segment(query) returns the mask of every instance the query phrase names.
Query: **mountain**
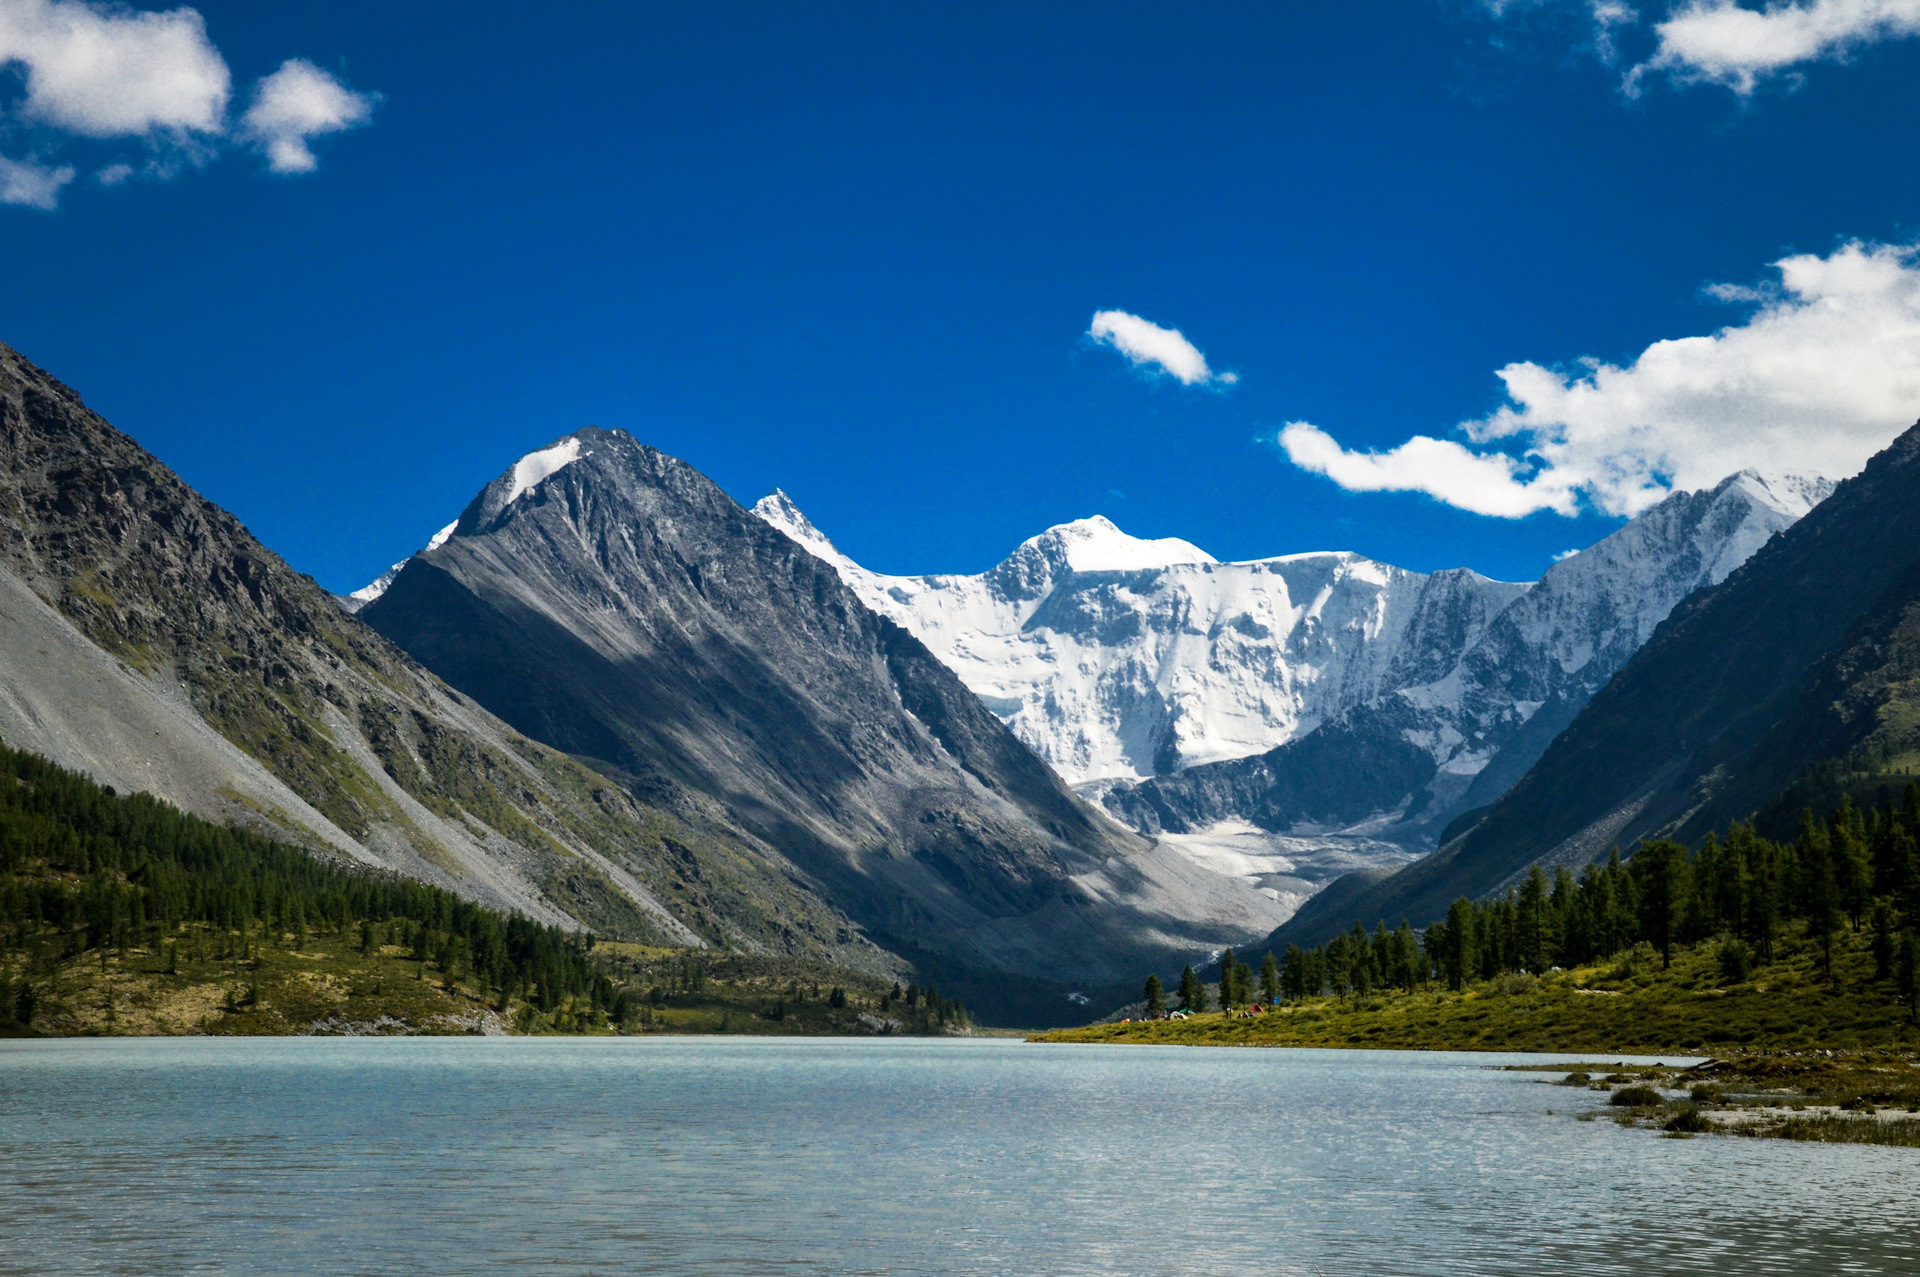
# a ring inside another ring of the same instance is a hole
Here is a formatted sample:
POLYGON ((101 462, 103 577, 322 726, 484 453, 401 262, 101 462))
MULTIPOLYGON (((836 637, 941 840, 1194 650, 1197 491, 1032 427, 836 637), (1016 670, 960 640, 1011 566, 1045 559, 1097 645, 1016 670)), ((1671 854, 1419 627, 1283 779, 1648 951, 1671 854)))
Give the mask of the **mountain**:
POLYGON ((440 544, 409 559, 358 615, 449 683, 533 739, 592 763, 648 802, 705 808, 790 860, 809 887, 847 913, 874 942, 911 959, 973 1005, 1007 1008, 1032 992, 1020 1015, 1063 1017, 1080 986, 1131 985, 1138 971, 1269 930, 1284 914, 1274 898, 1133 835, 1076 797, 916 637, 865 606, 832 568, 741 507, 698 471, 617 431, 585 429, 528 456, 478 494, 440 544))
POLYGON ((918 635, 1059 772, 1132 826, 1215 869, 1275 892, 1291 909, 1342 873, 1389 870, 1415 858, 1457 814, 1491 803, 1525 770, 1681 598, 1725 575, 1825 494, 1825 482, 1747 472, 1703 492, 1675 494, 1529 586, 1495 582, 1463 569, 1420 575, 1351 554, 1309 554, 1223 565, 1184 541, 1139 541, 1099 517, 1057 527, 1026 542, 992 571, 976 576, 887 577, 854 564, 779 491, 758 503, 754 512, 833 567, 866 603, 918 635))
POLYGON ((1266 751, 1386 692, 1437 677, 1526 586, 1496 582, 1464 570, 1421 575, 1348 553, 1304 554, 1247 563, 1221 563, 1184 540, 1137 540, 1099 516, 1056 527, 1025 542, 995 568, 980 575, 888 576, 865 570, 835 548, 780 491, 758 502, 754 512, 836 569, 865 603, 918 636, 1069 783, 1144 777, 1266 751))
POLYGON ((1702 586, 1719 582, 1778 531, 1793 525, 1829 488, 1823 481, 1742 473, 1704 492, 1674 494, 1585 551, 1560 561, 1453 653, 1434 651, 1426 662, 1429 680, 1401 684, 1262 756, 1193 769, 1109 791, 1107 805, 1139 828, 1188 833, 1236 817, 1275 831, 1310 825, 1338 827, 1393 817, 1411 838, 1436 832, 1457 814, 1491 803, 1526 770, 1596 691, 1636 652, 1675 605, 1702 586))
POLYGON ((339 609, 329 594, 260 545, 233 516, 204 499, 146 451, 86 408, 79 396, 10 349, 0 346, 0 738, 123 789, 149 791, 199 816, 251 826, 324 854, 384 867, 547 922, 660 943, 800 952, 883 970, 899 964, 857 935, 849 920, 801 884, 791 866, 698 810, 651 807, 597 773, 511 729, 339 609))
POLYGON ((1920 426, 1914 427, 1718 585, 1685 601, 1486 816, 1430 856, 1356 894, 1328 917, 1303 910, 1288 938, 1320 934, 1358 917, 1437 917, 1452 899, 1500 890, 1534 863, 1578 867, 1616 846, 1629 851, 1642 838, 1668 835, 1691 843, 1731 821, 1792 805, 1825 777, 1870 790, 1884 782, 1905 785, 1920 747, 1920 556, 1920 426))

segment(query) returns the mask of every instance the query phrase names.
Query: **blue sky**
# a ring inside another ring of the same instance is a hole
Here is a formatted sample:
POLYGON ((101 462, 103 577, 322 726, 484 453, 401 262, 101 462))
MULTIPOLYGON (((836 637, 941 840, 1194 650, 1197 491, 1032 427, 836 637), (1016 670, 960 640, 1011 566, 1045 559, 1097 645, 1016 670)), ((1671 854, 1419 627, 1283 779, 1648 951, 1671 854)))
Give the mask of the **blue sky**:
POLYGON ((55 100, 58 48, 22 25, 79 0, 0 0, 0 56, 14 59, 0 158, 23 167, 1 214, 0 337, 66 381, 294 564, 336 590, 357 586, 421 543, 518 455, 588 423, 622 428, 696 465, 745 503, 780 485, 853 557, 882 572, 980 571, 1043 526, 1099 511, 1138 536, 1183 536, 1223 559, 1345 547, 1421 570, 1461 564, 1516 580, 1602 535, 1670 483, 1702 483, 1744 464, 1845 473, 1920 412, 1920 169, 1920 7, 1809 0, 1796 27, 1748 30, 1726 6, 1652 3, 1631 23, 1606 5, 1409 0, 1383 5, 551 5, 538 12, 487 4, 199 3, 203 37, 232 78, 216 121, 188 123, 193 85, 114 131, 115 85, 55 100), (1180 331, 1230 383, 1186 383, 1087 336, 1105 309, 1180 331))

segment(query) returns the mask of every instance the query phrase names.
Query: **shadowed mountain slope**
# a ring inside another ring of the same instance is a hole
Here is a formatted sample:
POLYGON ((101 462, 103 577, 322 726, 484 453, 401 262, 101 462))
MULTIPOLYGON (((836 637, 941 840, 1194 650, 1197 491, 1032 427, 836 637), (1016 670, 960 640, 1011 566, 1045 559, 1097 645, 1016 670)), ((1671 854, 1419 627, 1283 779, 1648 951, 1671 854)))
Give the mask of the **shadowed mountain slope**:
POLYGON ((10 350, 0 346, 0 737, 123 788, 147 790, 203 817, 251 824, 319 851, 380 865, 534 917, 642 940, 800 951, 883 968, 891 963, 803 884, 777 853, 751 844, 698 808, 654 809, 575 761, 530 741, 433 677, 259 544, 232 515, 205 500, 135 442, 86 409, 76 394, 10 350))

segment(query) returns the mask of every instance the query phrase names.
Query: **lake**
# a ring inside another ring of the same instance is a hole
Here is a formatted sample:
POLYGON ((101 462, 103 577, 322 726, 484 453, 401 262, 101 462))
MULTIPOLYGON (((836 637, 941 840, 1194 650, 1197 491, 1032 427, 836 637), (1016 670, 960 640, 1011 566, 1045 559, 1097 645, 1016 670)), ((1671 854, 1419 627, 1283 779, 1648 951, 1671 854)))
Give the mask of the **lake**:
POLYGON ((656 1039, 142 1039, 0 1042, 0 1272, 891 1274, 1913 1273, 1920 1270, 1920 1155, 1913 1151, 1716 1138, 1679 1141, 1566 1115, 1605 1104, 1603 1096, 1488 1067, 1525 1057, 1460 1054, 1035 1045, 1005 1040, 656 1039))

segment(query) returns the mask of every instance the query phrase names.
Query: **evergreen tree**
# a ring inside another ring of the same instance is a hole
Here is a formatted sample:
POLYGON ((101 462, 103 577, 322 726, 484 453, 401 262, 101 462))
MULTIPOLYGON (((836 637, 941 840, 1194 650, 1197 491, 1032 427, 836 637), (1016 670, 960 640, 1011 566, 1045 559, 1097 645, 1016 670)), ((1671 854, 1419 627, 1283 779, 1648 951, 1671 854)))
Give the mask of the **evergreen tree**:
POLYGON ((1897 945, 1894 929, 1893 909, 1886 900, 1875 902, 1872 913, 1873 929, 1872 951, 1875 959, 1875 980, 1884 980, 1893 974, 1897 945))
POLYGON ((1197 1012, 1205 1009, 1206 996, 1204 988, 1190 964, 1183 968, 1178 991, 1181 1011, 1197 1012))
POLYGON ((1643 845, 1632 859, 1631 866, 1639 888, 1643 934, 1661 954, 1663 967, 1670 967, 1676 922, 1684 908, 1685 847, 1669 840, 1661 840, 1643 845))
POLYGON ((1260 986, 1263 1001, 1270 1007, 1280 1000, 1280 977, 1278 964, 1273 954, 1269 950, 1264 956, 1260 976, 1260 986))
POLYGON ((1149 1016, 1157 1014, 1165 1010, 1164 989, 1158 974, 1150 974, 1146 980, 1144 990, 1146 1012, 1149 1016))

